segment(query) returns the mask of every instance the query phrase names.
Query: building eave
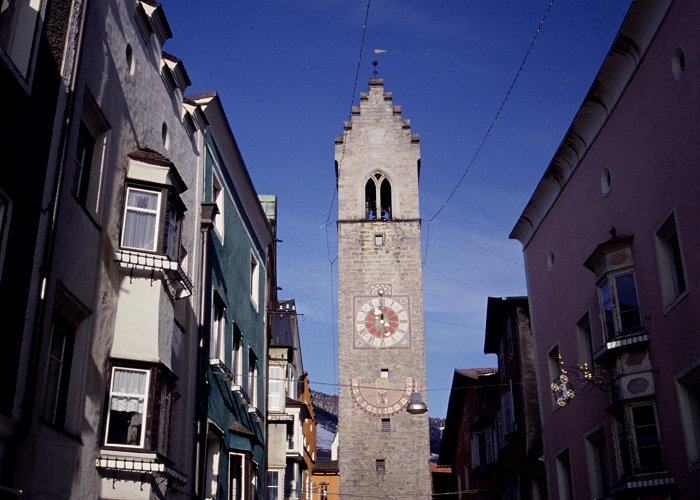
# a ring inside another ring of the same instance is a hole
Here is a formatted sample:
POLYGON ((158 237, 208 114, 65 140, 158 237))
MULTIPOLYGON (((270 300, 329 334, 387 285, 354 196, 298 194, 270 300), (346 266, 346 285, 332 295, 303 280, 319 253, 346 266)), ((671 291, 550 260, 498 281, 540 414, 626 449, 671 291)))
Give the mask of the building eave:
POLYGON ((612 46, 583 102, 538 185, 510 234, 509 238, 518 240, 526 247, 603 127, 641 63, 648 48, 663 20, 673 0, 662 0, 651 2, 636 0, 630 8, 612 46))

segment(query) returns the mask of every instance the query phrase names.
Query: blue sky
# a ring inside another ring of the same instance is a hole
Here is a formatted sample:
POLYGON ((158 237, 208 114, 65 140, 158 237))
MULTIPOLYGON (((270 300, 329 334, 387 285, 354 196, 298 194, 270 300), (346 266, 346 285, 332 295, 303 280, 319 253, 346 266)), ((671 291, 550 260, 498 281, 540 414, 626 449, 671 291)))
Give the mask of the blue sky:
MULTIPOLYGON (((472 1, 464 0, 371 0, 362 57, 360 51, 367 0, 272 0, 253 2, 169 0, 162 3, 174 36, 163 49, 182 59, 192 81, 189 93, 218 90, 257 192, 277 194, 279 219, 278 274, 281 298, 296 298, 299 313, 304 363, 314 389, 335 394, 337 378, 336 269, 331 263, 337 252, 335 225, 337 210, 334 200, 334 141, 372 73, 373 49, 387 50, 380 57, 379 74, 421 140, 421 210, 424 221, 433 218, 473 159, 509 88, 551 0, 472 1), (354 98, 353 89, 359 60, 360 70, 354 98)), ((503 110, 458 190, 437 219, 423 223, 424 294, 430 416, 444 417, 454 368, 495 366, 497 360, 482 353, 487 296, 526 295, 520 244, 507 238, 571 122, 608 51, 629 6, 630 0, 555 0, 503 110)))

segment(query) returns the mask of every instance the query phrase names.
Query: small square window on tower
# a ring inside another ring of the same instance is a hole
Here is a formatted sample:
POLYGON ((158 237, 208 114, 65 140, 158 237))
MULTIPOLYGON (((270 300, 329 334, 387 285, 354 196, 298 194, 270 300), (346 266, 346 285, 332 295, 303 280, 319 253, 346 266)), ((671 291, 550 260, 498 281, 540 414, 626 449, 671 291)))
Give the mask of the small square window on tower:
POLYGON ((381 421, 381 431, 386 432, 392 431, 391 430, 391 419, 389 418, 382 418, 381 421))
POLYGON ((383 246, 384 244, 384 235, 382 234, 375 234, 374 237, 374 242, 375 246, 383 246))
POLYGON ((385 465, 385 459, 377 459, 376 462, 376 471, 381 472, 385 472, 386 468, 385 465))
POLYGON ((384 378, 388 378, 389 376, 389 370, 385 368, 382 368, 380 374, 381 377, 384 378))

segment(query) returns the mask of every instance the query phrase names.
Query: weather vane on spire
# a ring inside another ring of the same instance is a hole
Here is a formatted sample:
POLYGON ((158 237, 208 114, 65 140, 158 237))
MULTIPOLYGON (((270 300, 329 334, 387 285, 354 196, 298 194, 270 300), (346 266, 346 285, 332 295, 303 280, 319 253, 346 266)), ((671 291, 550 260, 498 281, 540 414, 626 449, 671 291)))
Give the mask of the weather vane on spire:
MULTIPOLYGON (((378 58, 375 58, 372 63, 374 67, 374 69, 372 73, 372 78, 379 78, 379 74, 377 68, 379 63, 378 58)), ((376 48, 375 47, 374 52, 375 55, 379 55, 388 52, 385 50, 376 48)))

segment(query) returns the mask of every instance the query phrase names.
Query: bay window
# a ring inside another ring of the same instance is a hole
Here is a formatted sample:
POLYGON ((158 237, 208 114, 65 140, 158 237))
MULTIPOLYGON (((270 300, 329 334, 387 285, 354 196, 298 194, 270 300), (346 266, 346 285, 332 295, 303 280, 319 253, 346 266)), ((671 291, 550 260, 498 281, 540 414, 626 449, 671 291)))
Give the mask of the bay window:
POLYGON ((658 431, 654 403, 644 403, 626 407, 615 415, 615 422, 617 438, 616 446, 618 457, 619 474, 621 478, 631 475, 642 473, 659 471, 664 468, 662 456, 661 444, 658 431))
POLYGON ((127 189, 122 236, 122 247, 153 252, 157 250, 157 237, 159 226, 159 216, 162 192, 129 187, 127 189))
POLYGON ((107 432, 105 444, 109 445, 143 447, 145 438, 145 419, 148 409, 148 388, 150 380, 150 371, 113 367, 107 422, 107 432))
POLYGON ((169 450, 170 422, 173 401, 177 398, 174 388, 173 376, 161 366, 145 366, 113 366, 111 370, 108 399, 108 409, 106 417, 104 445, 110 447, 123 447, 155 451, 167 456, 169 450))
POLYGON ((637 295, 635 277, 632 271, 608 275, 599 285, 599 295, 601 307, 601 318, 607 341, 619 335, 629 333, 641 329, 642 325, 637 295))
POLYGON ((140 251, 165 254, 169 259, 175 261, 179 260, 180 244, 180 226, 182 215, 177 203, 168 197, 167 190, 155 188, 136 186, 127 186, 121 241, 122 248, 140 251))
POLYGON ((610 342, 618 336, 631 334, 643 329, 641 318, 634 267, 633 249, 634 235, 617 236, 614 226, 610 231, 612 238, 598 245, 583 265, 596 275, 598 295, 600 307, 600 318, 603 332, 604 342, 610 342))
POLYGON ((121 249, 165 255, 170 261, 179 262, 181 222, 186 208, 179 195, 187 189, 173 163, 155 151, 147 149, 139 149, 129 154, 130 161, 127 174, 127 183, 125 188, 123 217, 121 230, 120 245, 121 249))

